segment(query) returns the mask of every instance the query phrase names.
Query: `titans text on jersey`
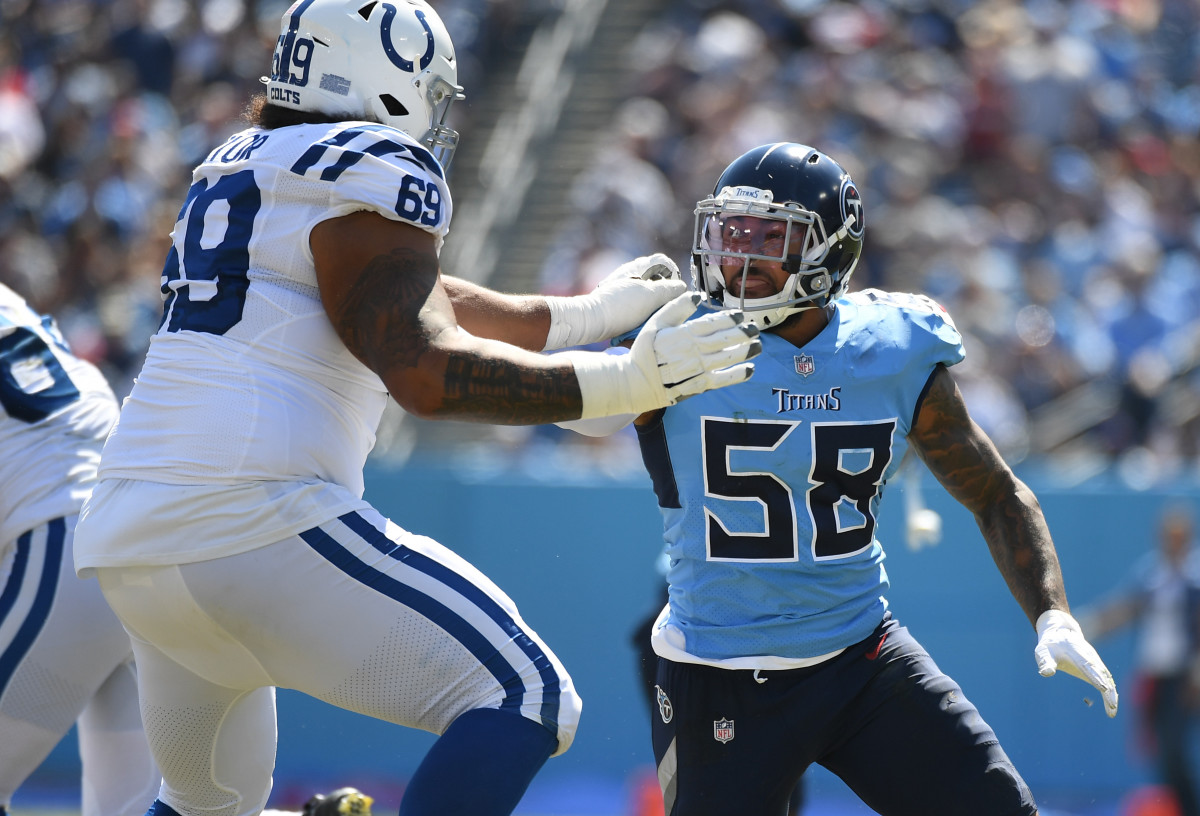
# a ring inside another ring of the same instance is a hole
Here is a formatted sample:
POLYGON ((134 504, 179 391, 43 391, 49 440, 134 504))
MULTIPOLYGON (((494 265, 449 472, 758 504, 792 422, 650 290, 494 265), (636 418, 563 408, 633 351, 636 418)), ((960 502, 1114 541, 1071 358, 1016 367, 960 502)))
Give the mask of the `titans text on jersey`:
POLYGON ((824 411, 840 411, 841 403, 839 395, 841 390, 841 386, 835 386, 820 394, 806 393, 795 393, 787 388, 773 387, 770 392, 778 398, 777 413, 785 413, 793 411, 817 410, 824 411))

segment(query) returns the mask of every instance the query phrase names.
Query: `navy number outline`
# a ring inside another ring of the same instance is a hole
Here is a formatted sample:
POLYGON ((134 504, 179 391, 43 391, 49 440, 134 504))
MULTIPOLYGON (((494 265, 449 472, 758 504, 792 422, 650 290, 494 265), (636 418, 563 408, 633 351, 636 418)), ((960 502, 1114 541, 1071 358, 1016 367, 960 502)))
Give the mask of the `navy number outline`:
MULTIPOLYGON (((0 338, 0 405, 9 417, 31 424, 38 422, 78 400, 80 392, 44 338, 30 327, 16 325, 13 330, 0 338), (26 391, 19 383, 14 370, 18 365, 31 363, 42 366, 52 383, 37 392, 26 391)), ((52 341, 62 349, 67 350, 65 342, 60 339, 51 318, 43 316, 42 323, 52 341)))
POLYGON ((161 288, 165 301, 161 328, 169 332, 187 330, 222 335, 241 320, 249 283, 248 275, 250 263, 249 247, 254 221, 261 206, 261 193, 255 181, 253 170, 247 169, 223 176, 210 186, 208 180, 202 178, 190 187, 179 217, 183 230, 183 261, 186 265, 186 278, 177 247, 173 243, 164 265, 161 288), (208 217, 218 203, 223 204, 216 209, 225 213, 239 212, 238 219, 224 218, 226 227, 220 241, 214 246, 203 246, 208 217))
MULTIPOLYGON (((762 509, 763 523, 759 532, 731 533, 714 510, 704 505, 707 559, 711 561, 772 562, 796 561, 798 556, 798 533, 795 496, 790 484, 769 471, 733 471, 729 464, 731 450, 775 451, 800 423, 792 421, 735 420, 715 417, 701 417, 701 454, 706 498, 757 503, 762 509)), ((812 460, 804 502, 813 533, 809 544, 815 561, 832 560, 853 556, 870 546, 877 525, 871 505, 878 494, 893 453, 891 449, 896 419, 871 422, 811 422, 812 460), (850 503, 865 520, 858 526, 842 527, 838 507, 844 502, 850 503), (847 468, 844 453, 865 452, 869 465, 857 471, 847 468)))
MULTIPOLYGON (((177 230, 181 230, 182 259, 177 241, 168 252, 161 278, 164 309, 159 331, 173 332, 185 330, 224 335, 242 319, 249 282, 250 255, 249 246, 263 197, 252 169, 245 169, 219 177, 214 183, 202 178, 191 185, 177 218, 177 230), (219 224, 224 226, 220 241, 207 247, 204 242, 219 224), (227 216, 232 213, 239 215, 235 220, 227 216)), ((310 147, 290 170, 301 176, 313 170, 322 181, 333 182, 366 155, 398 155, 442 177, 442 171, 433 156, 422 148, 378 137, 382 129, 371 125, 346 129, 310 147), (377 139, 362 150, 329 151, 365 134, 377 139)), ((404 220, 436 228, 443 216, 443 203, 438 185, 405 172, 398 185, 394 211, 404 220)), ((222 161, 242 161, 266 141, 262 136, 235 145, 219 154, 222 161)))

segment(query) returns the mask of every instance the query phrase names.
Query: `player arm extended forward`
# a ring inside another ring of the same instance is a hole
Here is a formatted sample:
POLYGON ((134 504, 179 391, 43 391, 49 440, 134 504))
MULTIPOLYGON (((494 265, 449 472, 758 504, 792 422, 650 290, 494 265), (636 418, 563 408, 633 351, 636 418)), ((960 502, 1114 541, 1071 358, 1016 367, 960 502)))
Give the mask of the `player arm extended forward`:
POLYGON ((520 295, 502 293, 460 278, 442 275, 442 283, 453 305, 455 316, 460 326, 476 336, 504 341, 532 351, 554 350, 605 341, 626 333, 640 325, 657 310, 687 290, 675 263, 665 255, 658 253, 633 259, 617 267, 590 292, 572 296, 520 295))
POLYGON ((452 302, 440 275, 434 235, 366 210, 322 221, 312 229, 310 240, 322 302, 334 329, 351 353, 377 374, 403 409, 422 418, 440 418, 508 424, 536 424, 623 413, 637 413, 668 405, 691 393, 744 381, 753 370, 746 360, 762 350, 755 331, 726 318, 683 323, 696 307, 687 293, 652 315, 639 347, 623 358, 583 351, 544 356, 505 342, 478 337, 459 327, 452 302), (696 335, 687 345, 703 349, 700 364, 681 381, 663 379, 677 369, 665 365, 662 348, 676 347, 662 342, 677 330, 696 335))

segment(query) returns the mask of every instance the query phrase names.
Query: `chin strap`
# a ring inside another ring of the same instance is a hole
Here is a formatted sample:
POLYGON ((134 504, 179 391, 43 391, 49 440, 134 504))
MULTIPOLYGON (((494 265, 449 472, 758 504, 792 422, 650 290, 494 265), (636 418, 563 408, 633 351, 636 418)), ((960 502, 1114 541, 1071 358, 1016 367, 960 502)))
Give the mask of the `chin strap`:
POLYGON ((791 272, 790 285, 792 289, 789 297, 777 303, 762 303, 769 298, 747 299, 733 295, 726 287, 721 287, 721 296, 720 301, 726 308, 740 311, 746 315, 747 319, 762 328, 768 328, 780 325, 792 315, 813 308, 826 308, 832 301, 830 294, 833 288, 834 281, 828 270, 824 268, 809 271, 808 275, 826 283, 825 292, 806 296, 804 300, 797 297, 803 277, 800 273, 791 272))

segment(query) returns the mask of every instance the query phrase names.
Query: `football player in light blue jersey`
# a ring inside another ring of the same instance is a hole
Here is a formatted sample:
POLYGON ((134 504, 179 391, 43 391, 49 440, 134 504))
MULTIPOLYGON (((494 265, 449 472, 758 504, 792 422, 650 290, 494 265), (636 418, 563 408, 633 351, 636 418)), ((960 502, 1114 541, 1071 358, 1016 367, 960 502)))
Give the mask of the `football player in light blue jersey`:
POLYGON ((453 45, 435 11, 423 0, 298 0, 284 11, 266 91, 251 107, 251 126, 214 149, 196 169, 175 225, 162 277, 163 318, 101 458, 98 483, 76 526, 75 568, 85 577, 92 574, 134 641, 143 719, 164 782, 151 811, 156 816, 257 816, 269 799, 276 748, 275 687, 292 688, 351 711, 440 735, 406 787, 401 814, 509 814, 542 764, 571 745, 582 706, 568 672, 499 588, 446 546, 400 527, 363 501, 363 469, 388 397, 422 418, 530 424, 659 408, 690 394, 743 381, 751 374, 757 330, 732 313, 688 321, 696 305, 665 256, 632 260, 590 294, 569 298, 507 295, 439 273, 439 253, 452 219, 446 168, 457 139, 445 116, 460 93, 453 45), (649 326, 624 360, 594 351, 538 352, 605 340, 645 320, 649 326), (685 359, 689 376, 672 376, 685 359))
POLYGON ((864 238, 864 206, 855 182, 833 158, 804 144, 780 143, 754 148, 730 164, 695 214, 693 282, 712 308, 744 314, 761 327, 763 348, 753 380, 639 415, 563 426, 597 436, 633 420, 663 516, 669 600, 652 629, 651 642, 659 658, 652 735, 668 815, 784 814, 788 794, 809 765, 816 762, 838 775, 874 810, 888 816, 1026 816, 1038 812, 1033 796, 978 712, 889 611, 883 549, 875 534, 882 492, 910 446, 954 497, 972 512, 1007 584, 1036 631, 1035 658, 1041 675, 1061 669, 1097 687, 1110 717, 1118 708, 1114 680, 1070 614, 1055 548, 1036 499, 970 417, 949 369, 965 356, 960 335, 947 312, 926 296, 870 290, 847 293, 864 238))

